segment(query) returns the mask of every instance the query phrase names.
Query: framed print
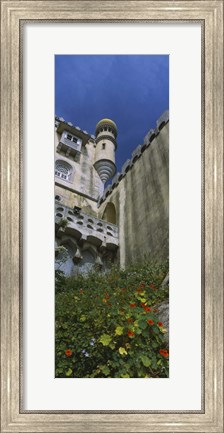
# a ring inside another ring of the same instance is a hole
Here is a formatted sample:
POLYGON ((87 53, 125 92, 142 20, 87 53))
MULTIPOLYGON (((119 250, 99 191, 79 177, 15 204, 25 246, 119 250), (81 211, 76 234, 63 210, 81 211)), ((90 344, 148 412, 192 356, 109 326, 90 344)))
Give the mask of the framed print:
POLYGON ((1 332, 1 432, 56 431, 83 432, 87 431, 112 432, 223 432, 223 72, 223 1, 64 1, 9 1, 1 1, 1 332))
MULTIPOLYGON (((156 113, 156 103, 162 111, 168 105, 169 57, 164 55, 55 55, 55 111, 67 112, 70 100, 76 99, 77 112, 72 122, 82 123, 78 118, 78 111, 88 118, 90 129, 97 117, 102 119, 96 122, 95 135, 86 132, 57 116, 55 120, 56 141, 55 162, 55 216, 56 230, 55 239, 56 247, 55 270, 55 377, 60 378, 169 378, 168 307, 169 292, 168 287, 168 186, 169 182, 168 133, 168 109, 158 121, 157 134, 151 130, 145 138, 144 143, 136 148, 135 143, 142 138, 130 129, 128 144, 125 131, 136 117, 136 111, 141 113, 138 123, 140 129, 145 130, 140 120, 145 118, 145 128, 148 127, 149 100, 153 89, 156 96, 150 103, 156 113), (91 91, 88 101, 89 111, 87 115, 85 91, 90 85, 91 91), (114 122, 115 115, 120 119, 119 123, 114 122), (74 74, 69 75, 65 72, 73 70, 74 74), (75 86, 73 98, 70 93, 75 86), (67 82, 69 91, 64 90, 67 82), (61 99, 60 88, 64 89, 61 99), (66 94, 69 100, 63 102, 66 94), (83 67, 86 73, 83 78, 83 67)), ((70 120, 75 108, 71 103, 70 120)))

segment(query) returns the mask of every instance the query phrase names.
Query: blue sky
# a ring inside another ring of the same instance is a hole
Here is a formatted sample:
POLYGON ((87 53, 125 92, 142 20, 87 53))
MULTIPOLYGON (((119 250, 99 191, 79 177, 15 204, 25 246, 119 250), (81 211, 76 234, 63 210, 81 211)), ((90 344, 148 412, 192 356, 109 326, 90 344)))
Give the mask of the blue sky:
POLYGON ((55 114, 87 131, 91 134, 95 134, 95 125, 101 118, 110 118, 116 122, 118 129, 116 160, 117 168, 119 172, 123 164, 131 155, 132 151, 141 143, 149 130, 156 127, 156 121, 169 106, 169 56, 162 55, 58 55, 55 58, 55 114))

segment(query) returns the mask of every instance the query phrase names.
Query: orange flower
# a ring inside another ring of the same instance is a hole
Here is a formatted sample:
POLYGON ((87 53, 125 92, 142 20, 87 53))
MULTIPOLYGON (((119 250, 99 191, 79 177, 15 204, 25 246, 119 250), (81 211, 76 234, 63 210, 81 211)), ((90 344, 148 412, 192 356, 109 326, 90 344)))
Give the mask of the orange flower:
POLYGON ((144 306, 143 309, 144 307, 144 311, 149 312, 151 311, 150 307, 144 306))
POLYGON ((168 356, 169 358, 169 354, 167 350, 165 349, 160 349, 159 353, 161 353, 159 354, 167 358, 168 356))
POLYGON ((102 298, 102 302, 106 303, 107 301, 108 300, 104 298, 103 300, 102 298))
POLYGON ((148 321, 147 319, 147 323, 150 325, 153 325, 154 323, 154 321, 150 319, 148 321))
POLYGON ((68 358, 69 357, 72 355, 72 351, 69 349, 68 348, 65 352, 65 354, 68 358))
POLYGON ((128 323, 132 323, 133 321, 133 319, 131 318, 129 318, 127 319, 128 323))
POLYGON ((133 337, 134 336, 134 332, 130 330, 129 329, 127 334, 129 337, 133 337))
POLYGON ((158 322, 158 325, 159 327, 163 327, 164 326, 162 322, 158 322))
POLYGON ((130 307, 133 308, 134 308, 138 305, 135 303, 130 303, 130 307))

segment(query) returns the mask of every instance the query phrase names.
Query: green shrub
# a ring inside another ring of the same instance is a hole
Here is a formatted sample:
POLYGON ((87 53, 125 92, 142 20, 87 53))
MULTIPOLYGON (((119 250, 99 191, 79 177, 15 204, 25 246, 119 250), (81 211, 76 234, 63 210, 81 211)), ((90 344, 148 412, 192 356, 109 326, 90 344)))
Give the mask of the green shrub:
POLYGON ((135 378, 168 377, 168 357, 167 344, 164 340, 164 328, 158 317, 156 306, 162 301, 168 298, 168 288, 160 285, 168 271, 168 264, 145 263, 144 265, 136 265, 123 271, 115 267, 105 274, 94 272, 86 276, 80 275, 68 278, 60 279, 60 291, 56 291, 56 377, 97 378, 135 378))

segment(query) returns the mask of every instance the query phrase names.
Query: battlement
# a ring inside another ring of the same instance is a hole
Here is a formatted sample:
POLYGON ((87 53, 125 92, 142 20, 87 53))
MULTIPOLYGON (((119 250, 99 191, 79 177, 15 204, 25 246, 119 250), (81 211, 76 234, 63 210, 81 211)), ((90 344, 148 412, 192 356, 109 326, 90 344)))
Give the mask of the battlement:
POLYGON ((162 129, 169 121, 169 111, 167 110, 162 115, 157 122, 157 127, 153 130, 151 129, 145 137, 142 145, 138 145, 136 149, 132 153, 131 159, 128 159, 123 165, 121 171, 115 175, 112 181, 111 185, 108 185, 103 194, 98 201, 98 208, 106 199, 119 184, 121 180, 125 177, 128 172, 133 166, 135 162, 139 159, 146 149, 150 146, 153 141, 155 137, 157 137, 162 129))
POLYGON ((79 127, 74 125, 70 122, 66 122, 62 117, 55 116, 55 125, 59 133, 63 132, 66 129, 72 132, 74 132, 78 131, 81 135, 85 136, 86 141, 88 141, 90 139, 95 140, 95 135, 91 134, 90 135, 87 131, 83 130, 79 127))

